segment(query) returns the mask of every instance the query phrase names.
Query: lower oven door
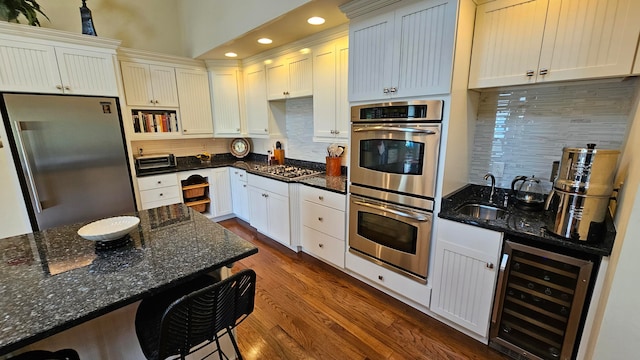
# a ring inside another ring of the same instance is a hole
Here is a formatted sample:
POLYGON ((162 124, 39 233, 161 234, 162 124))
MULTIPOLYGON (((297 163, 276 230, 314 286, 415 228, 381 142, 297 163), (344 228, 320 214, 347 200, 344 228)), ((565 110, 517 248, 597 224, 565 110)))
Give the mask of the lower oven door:
POLYGON ((366 198, 350 194, 349 245, 351 249, 388 265, 406 275, 411 275, 426 279, 427 273, 432 223, 432 213, 398 205, 366 198))

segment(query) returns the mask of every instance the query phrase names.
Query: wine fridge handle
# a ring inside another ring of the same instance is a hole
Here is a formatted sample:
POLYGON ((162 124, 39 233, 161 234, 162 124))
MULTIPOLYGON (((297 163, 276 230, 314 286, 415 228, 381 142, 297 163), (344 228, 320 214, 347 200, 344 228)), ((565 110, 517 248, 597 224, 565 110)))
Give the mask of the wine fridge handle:
POLYGON ((499 311, 499 307, 502 293, 504 286, 505 288, 504 279, 504 275, 507 264, 509 258, 509 254, 505 253, 502 257, 499 270, 498 279, 498 285, 496 289, 496 293, 494 299, 493 311, 492 314, 491 323, 494 324, 496 323, 499 311))

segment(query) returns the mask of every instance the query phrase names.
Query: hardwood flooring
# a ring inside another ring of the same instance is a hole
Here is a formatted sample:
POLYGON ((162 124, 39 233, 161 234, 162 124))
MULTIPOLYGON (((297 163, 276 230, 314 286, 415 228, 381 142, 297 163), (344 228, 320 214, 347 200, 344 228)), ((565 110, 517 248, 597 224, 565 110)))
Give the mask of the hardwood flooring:
POLYGON ((418 359, 507 359, 509 358, 399 301, 304 253, 297 253, 258 233, 244 221, 231 219, 219 223, 260 248, 258 253, 236 263, 232 271, 253 267, 257 274, 256 306, 254 311, 237 329, 240 350, 245 359, 418 359))

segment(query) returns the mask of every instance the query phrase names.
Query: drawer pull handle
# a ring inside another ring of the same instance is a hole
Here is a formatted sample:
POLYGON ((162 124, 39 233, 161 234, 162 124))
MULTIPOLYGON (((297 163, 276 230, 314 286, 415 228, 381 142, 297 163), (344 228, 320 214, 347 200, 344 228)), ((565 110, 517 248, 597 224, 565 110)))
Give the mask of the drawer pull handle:
POLYGON ((318 246, 321 248, 325 247, 324 246, 324 244, 320 243, 318 246))
POLYGON ((323 220, 323 218, 322 217, 318 217, 318 221, 322 222, 323 220))
POLYGON ((324 198, 323 196, 319 196, 318 198, 321 202, 322 200, 323 202, 324 198))
POLYGON ((159 185, 162 184, 162 181, 157 181, 158 186, 159 185))
POLYGON ((378 275, 378 280, 383 281, 384 281, 384 277, 382 275, 378 275))
POLYGON ((544 76, 545 75, 549 74, 548 73, 548 69, 544 68, 542 68, 541 70, 540 68, 539 74, 544 76))
POLYGON ((494 268, 494 264, 492 263, 487 263, 486 266, 488 269, 492 269, 494 268))
POLYGON ((531 77, 533 77, 535 73, 534 70, 527 70, 526 72, 526 76, 531 77))

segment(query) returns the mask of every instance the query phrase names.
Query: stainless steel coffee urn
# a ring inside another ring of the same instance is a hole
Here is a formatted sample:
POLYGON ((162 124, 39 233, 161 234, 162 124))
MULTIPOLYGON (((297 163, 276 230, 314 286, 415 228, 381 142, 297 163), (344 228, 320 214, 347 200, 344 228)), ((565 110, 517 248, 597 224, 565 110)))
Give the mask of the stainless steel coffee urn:
POLYGON ((546 201, 545 209, 549 210, 554 203, 555 219, 553 227, 548 230, 557 235, 575 240, 586 241, 591 228, 595 225, 602 223, 605 219, 610 198, 613 191, 613 183, 619 154, 619 150, 611 150, 595 149, 596 144, 587 144, 587 148, 563 148, 563 153, 558 170, 558 174, 554 181, 553 187, 546 201))

